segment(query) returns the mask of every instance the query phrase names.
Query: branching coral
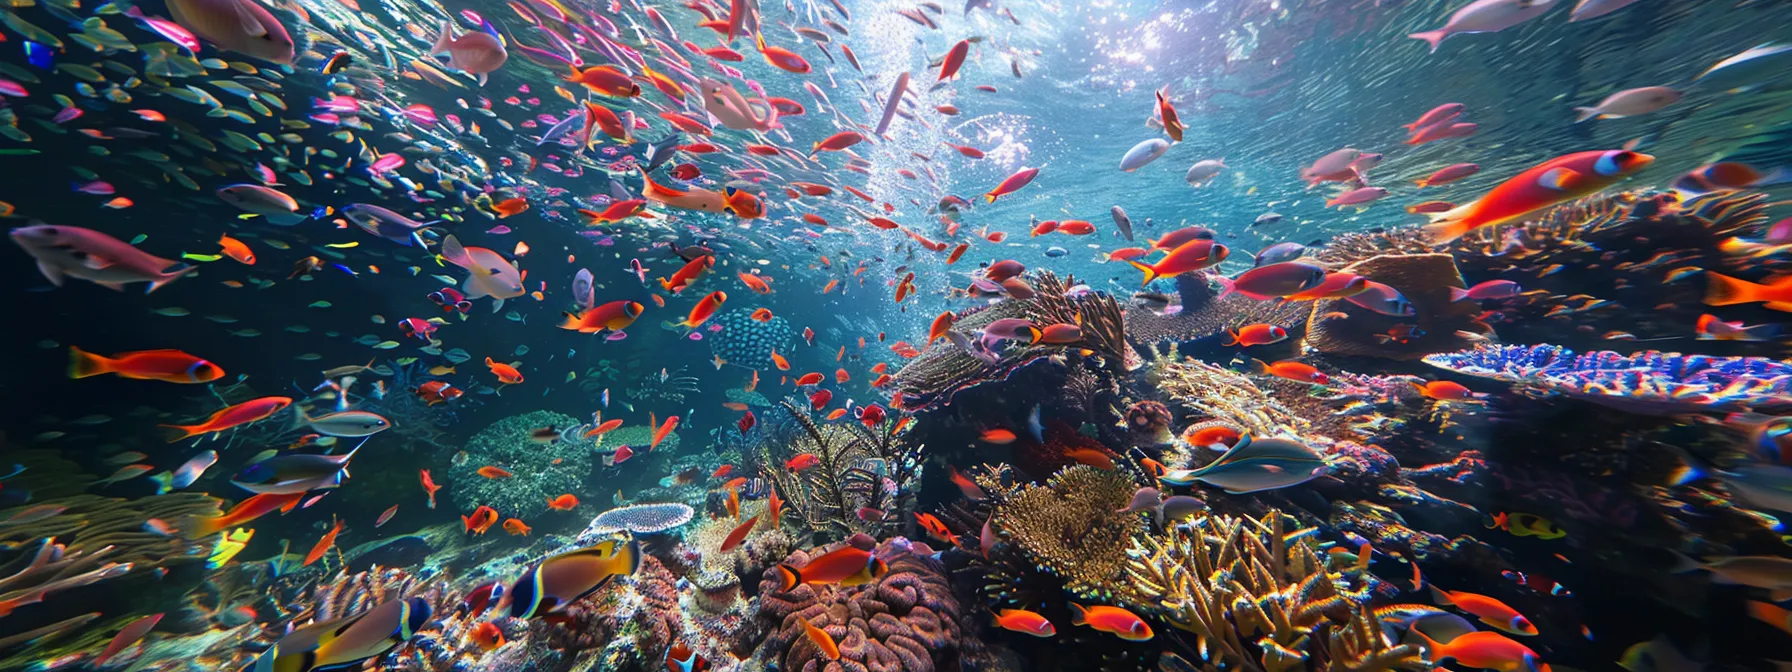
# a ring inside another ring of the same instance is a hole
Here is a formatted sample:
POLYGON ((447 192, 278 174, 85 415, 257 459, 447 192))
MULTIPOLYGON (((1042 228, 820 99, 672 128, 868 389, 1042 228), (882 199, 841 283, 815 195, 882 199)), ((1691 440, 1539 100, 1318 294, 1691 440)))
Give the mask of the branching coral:
MULTIPOLYGON (((761 583, 761 606, 755 618, 771 630, 754 655, 758 662, 794 672, 819 672, 825 670, 864 670, 870 672, 925 672, 954 669, 964 641, 958 622, 962 611, 950 588, 943 566, 937 561, 910 551, 905 538, 887 541, 875 552, 890 566, 886 575, 870 584, 845 587, 803 583, 790 591, 782 591, 780 575, 775 569, 766 572, 761 583), (840 660, 830 662, 804 633, 803 620, 827 632, 839 645, 840 660)), ((785 562, 800 568, 814 556, 798 550, 785 562)))
POLYGON ((1124 551, 1147 531, 1145 516, 1125 511, 1139 486, 1122 472, 1078 465, 1056 473, 1044 485, 1027 485, 1015 491, 995 494, 1000 498, 990 525, 1004 540, 1015 546, 1029 563, 1064 580, 1066 590, 1085 599, 1138 601, 1144 598, 1130 582, 1113 580, 1124 573, 1128 560, 1124 551))
POLYGON ((1088 350, 1112 367, 1126 371, 1138 367, 1140 359, 1127 343, 1121 309, 1113 297, 1093 292, 1066 297, 1066 287, 1075 282, 1073 277, 1068 282, 1045 270, 1034 277, 1035 297, 1023 300, 1011 299, 980 310, 959 315, 952 329, 968 335, 1001 318, 1025 319, 1039 326, 1077 323, 1080 315, 1081 339, 1072 342, 1053 344, 1008 343, 993 361, 982 360, 961 349, 941 342, 928 347, 894 376, 905 408, 919 410, 945 405, 958 392, 978 385, 1005 380, 1018 369, 1050 355, 1088 350))
POLYGON ((1373 579, 1363 571, 1331 571, 1306 536, 1291 542, 1284 536, 1284 515, 1274 509, 1261 518, 1210 515, 1170 529, 1164 535, 1135 537, 1127 575, 1148 598, 1130 603, 1196 636, 1198 651, 1226 666, 1268 672, 1308 668, 1308 660, 1317 656, 1329 658, 1329 665, 1318 669, 1354 670, 1431 669, 1417 646, 1390 646, 1381 636, 1366 606, 1373 579))
POLYGON ((1190 359, 1182 361, 1159 360, 1153 372, 1161 389, 1177 402, 1189 407, 1207 418, 1220 420, 1258 435, 1272 435, 1282 432, 1284 427, 1299 431, 1310 423, 1275 399, 1244 375, 1197 360, 1190 359))
MULTIPOLYGON (((203 560, 210 552, 210 546, 192 542, 177 535, 162 535, 144 529, 144 522, 153 518, 176 524, 189 518, 216 516, 219 510, 219 500, 200 493, 175 493, 131 500, 84 494, 39 502, 33 505, 66 507, 60 514, 33 522, 0 527, 0 546, 52 537, 68 539, 67 550, 96 554, 101 548, 112 547, 108 560, 149 569, 203 560)), ((10 514, 0 511, 0 520, 10 514)))
POLYGON ((878 535, 889 521, 901 521, 914 509, 914 490, 920 467, 921 446, 913 445, 895 432, 893 420, 870 429, 859 423, 818 424, 807 412, 788 400, 780 403, 789 422, 763 425, 764 435, 758 445, 760 465, 782 465, 799 455, 815 455, 817 464, 798 471, 776 468, 765 469, 765 474, 786 502, 786 511, 811 532, 835 536, 861 532, 878 535), (868 519, 857 514, 862 508, 884 512, 883 517, 868 519))
POLYGON ((502 516, 530 520, 546 511, 548 500, 564 493, 583 492, 584 480, 592 469, 593 451, 583 446, 544 445, 531 440, 531 431, 547 427, 564 428, 579 424, 574 417, 546 411, 534 411, 499 420, 471 437, 463 447, 468 457, 457 464, 448 457, 461 448, 446 445, 437 462, 450 466, 436 472, 438 481, 445 486, 441 494, 464 513, 483 505, 492 507, 502 516), (510 472, 511 477, 494 479, 478 475, 477 470, 486 466, 495 466, 510 472))
POLYGON ((1483 346, 1471 350, 1427 356, 1425 363, 1458 373, 1519 384, 1521 391, 1538 396, 1565 395, 1633 413, 1656 414, 1752 409, 1765 412, 1792 407, 1792 362, 1758 357, 1719 357, 1648 351, 1627 355, 1605 351, 1579 354, 1557 346, 1483 346))

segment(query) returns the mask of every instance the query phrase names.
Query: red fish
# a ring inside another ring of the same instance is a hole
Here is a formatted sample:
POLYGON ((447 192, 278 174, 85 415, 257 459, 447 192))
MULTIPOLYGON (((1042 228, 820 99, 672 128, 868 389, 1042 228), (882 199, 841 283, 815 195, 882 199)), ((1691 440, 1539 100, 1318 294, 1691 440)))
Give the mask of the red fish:
POLYGON ((787 469, 794 471, 801 471, 816 466, 820 463, 820 458, 816 455, 812 453, 803 453, 795 456, 786 462, 787 469))
POLYGON ((114 374, 126 378, 187 384, 206 383, 221 379, 225 373, 222 368, 204 359, 173 349, 127 352, 109 358, 87 352, 71 345, 70 350, 69 377, 77 379, 106 374, 114 374))
POLYGON ((800 569, 786 564, 778 565, 782 590, 787 592, 802 584, 839 585, 847 587, 867 584, 880 578, 888 572, 888 566, 870 551, 848 545, 813 558, 800 569))
POLYGON ((728 552, 739 546, 756 525, 760 516, 754 516, 739 525, 727 535, 720 547, 720 551, 724 552, 728 552))
POLYGON ((1479 227, 1513 221, 1533 212, 1600 191, 1645 168, 1655 160, 1653 156, 1627 150, 1596 150, 1565 155, 1535 166, 1507 180, 1476 201, 1439 215, 1425 230, 1433 244, 1448 243, 1479 227))
POLYGON ((221 431, 262 420, 287 407, 292 400, 286 397, 262 397, 230 406, 215 412, 204 421, 194 425, 175 425, 161 424, 157 426, 166 430, 169 444, 198 435, 221 431))
POLYGON ((308 566, 321 559, 328 549, 334 546, 336 537, 343 530, 343 523, 339 518, 330 530, 323 535, 306 556, 301 566, 308 566))
POLYGON ((563 494, 558 497, 550 499, 547 502, 549 509, 557 511, 566 511, 577 507, 580 503, 579 499, 575 496, 570 494, 563 494))
POLYGON ((942 59, 939 74, 937 81, 944 81, 955 76, 967 57, 970 46, 969 40, 961 40, 950 48, 948 52, 942 59))
POLYGON ((986 203, 993 203, 1000 197, 1010 194, 1028 185, 1038 174, 1039 168, 1022 168, 1005 179, 995 188, 985 194, 986 203))
POLYGON ((463 515, 462 517, 466 532, 483 535, 499 520, 499 514, 489 506, 481 505, 475 509, 471 515, 463 515))
POLYGON ((1234 346, 1249 347, 1253 346, 1271 344, 1285 340, 1288 336, 1287 331, 1280 326, 1267 324, 1253 324, 1226 332, 1226 338, 1222 345, 1228 347, 1234 346))

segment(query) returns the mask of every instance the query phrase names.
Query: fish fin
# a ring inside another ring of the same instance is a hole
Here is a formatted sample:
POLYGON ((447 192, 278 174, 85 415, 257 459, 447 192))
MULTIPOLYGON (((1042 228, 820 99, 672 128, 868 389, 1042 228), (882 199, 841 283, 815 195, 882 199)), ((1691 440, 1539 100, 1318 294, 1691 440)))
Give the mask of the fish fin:
POLYGON ((461 267, 471 269, 474 263, 463 246, 454 235, 450 234, 443 239, 439 253, 442 258, 447 261, 461 267))
POLYGON ((483 86, 487 83, 488 79, 487 73, 480 73, 476 75, 476 81, 479 86, 483 86))
POLYGON ((1433 245, 1445 245, 1459 238, 1473 230, 1475 226, 1474 221, 1467 219, 1462 219, 1453 221, 1436 221, 1423 227, 1424 234, 1429 242, 1433 245))
POLYGON ((1434 585, 1427 585, 1434 601, 1439 604, 1448 605, 1453 605, 1455 604, 1448 594, 1434 585))
POLYGON ((778 567, 780 573, 781 585, 781 589, 786 592, 793 590, 798 586, 802 584, 802 578, 799 571, 786 565, 780 564, 778 567))
POLYGON ((1454 287, 1450 287, 1451 298, 1451 302, 1459 302, 1469 298, 1469 294, 1468 291, 1462 288, 1454 287))
POLYGON ((1601 116, 1603 111, 1595 107, 1576 107, 1572 109, 1577 113, 1576 123, 1580 123, 1601 116))
POLYGON ((111 372, 111 360, 100 356, 89 353, 75 346, 70 346, 69 350, 70 360, 68 374, 71 379, 76 379, 99 375, 111 372))
POLYGON ((1775 301, 1773 302, 1767 302, 1763 304, 1763 307, 1773 310, 1785 312, 1792 312, 1792 302, 1783 302, 1775 301))
POLYGON ((1787 622, 1792 619, 1792 613, 1785 609, 1769 603, 1756 601, 1748 601, 1747 610, 1750 616, 1788 633, 1792 635, 1792 623, 1787 622))
POLYGON ((1251 372, 1258 375, 1264 375, 1268 374, 1270 369, 1267 363, 1259 359, 1251 358, 1247 364, 1251 372))
POLYGON ((1703 300, 1706 305, 1719 306, 1753 302, 1765 286, 1714 272, 1706 272, 1710 280, 1703 300))
POLYGON ((451 21, 448 19, 444 19, 441 24, 440 33, 431 48, 430 55, 433 56, 448 52, 453 39, 453 30, 451 21))
POLYGON ((1086 610, 1082 605, 1072 602, 1067 602, 1070 608, 1072 613, 1071 621, 1073 625, 1087 625, 1087 614, 1086 610))
POLYGON ((95 284, 117 291, 123 291, 125 288, 125 283, 121 282, 96 282, 95 284))
POLYGON ((1135 260, 1127 260, 1128 263, 1146 274, 1145 275, 1140 287, 1148 286, 1152 281, 1160 277, 1156 270, 1152 267, 1139 262, 1135 260))
POLYGON ((46 261, 39 261, 37 265, 42 275, 56 287, 60 287, 64 285, 65 281, 65 275, 60 268, 46 261))
POLYGON ((1429 53, 1435 53, 1441 44, 1451 33, 1446 29, 1438 29, 1440 30, 1426 31, 1417 33, 1409 34, 1409 38, 1422 40, 1429 45, 1429 53))
POLYGON ((1579 172, 1566 168, 1558 167, 1549 170, 1539 177, 1537 181, 1538 186, 1559 191, 1566 191, 1574 184, 1580 181, 1583 176, 1579 172))
POLYGON ((241 3, 234 4, 240 28, 247 36, 258 38, 266 37, 269 32, 256 16, 251 12, 247 6, 241 3))
POLYGON ((175 443, 190 437, 198 433, 189 427, 176 425, 158 424, 157 427, 162 432, 167 443, 175 443))
POLYGON ((505 299, 501 298, 494 298, 492 306, 492 313, 495 314, 501 310, 504 303, 505 303, 505 299))

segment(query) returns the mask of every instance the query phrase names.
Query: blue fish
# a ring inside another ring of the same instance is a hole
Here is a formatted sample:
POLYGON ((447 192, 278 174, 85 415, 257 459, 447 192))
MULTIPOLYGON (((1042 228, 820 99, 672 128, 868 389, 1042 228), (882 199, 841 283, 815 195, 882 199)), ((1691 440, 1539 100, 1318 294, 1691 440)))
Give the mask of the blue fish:
POLYGON ((28 62, 35 67, 46 70, 52 69, 54 61, 54 52, 50 47, 33 41, 24 41, 23 48, 28 62))

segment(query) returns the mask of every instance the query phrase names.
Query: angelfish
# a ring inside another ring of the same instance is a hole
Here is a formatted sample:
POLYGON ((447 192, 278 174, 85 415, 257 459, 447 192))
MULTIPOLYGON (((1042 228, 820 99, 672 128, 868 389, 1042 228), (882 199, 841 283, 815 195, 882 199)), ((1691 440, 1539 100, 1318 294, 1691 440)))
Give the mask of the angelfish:
POLYGON ((432 610, 428 601, 419 596, 385 602, 361 614, 313 624, 288 633, 258 657, 248 669, 252 672, 310 672, 314 670, 350 669, 386 653, 408 641, 429 622, 432 610))
POLYGON ((514 618, 532 618, 554 613, 594 593, 618 576, 632 575, 641 564, 641 551, 636 540, 623 541, 612 539, 593 546, 548 557, 526 570, 501 598, 498 608, 514 618))

